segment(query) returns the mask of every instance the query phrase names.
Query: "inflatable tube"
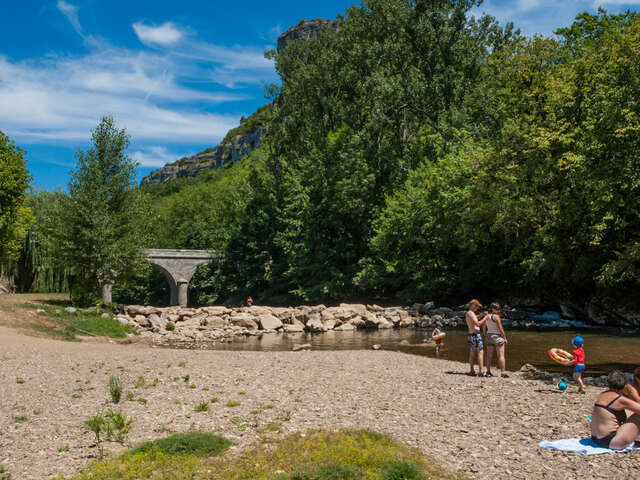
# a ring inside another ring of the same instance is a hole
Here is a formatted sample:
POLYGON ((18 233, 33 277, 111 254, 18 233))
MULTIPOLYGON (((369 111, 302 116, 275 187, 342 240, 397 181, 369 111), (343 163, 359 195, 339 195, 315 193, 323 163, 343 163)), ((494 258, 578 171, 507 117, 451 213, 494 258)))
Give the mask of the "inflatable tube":
POLYGON ((573 355, 566 351, 558 348, 553 348, 548 351, 549 355, 555 362, 565 366, 570 365, 571 361, 573 361, 573 355))
POLYGON ((432 338, 434 341, 441 340, 446 336, 446 333, 444 332, 439 333, 441 334, 433 335, 432 338))

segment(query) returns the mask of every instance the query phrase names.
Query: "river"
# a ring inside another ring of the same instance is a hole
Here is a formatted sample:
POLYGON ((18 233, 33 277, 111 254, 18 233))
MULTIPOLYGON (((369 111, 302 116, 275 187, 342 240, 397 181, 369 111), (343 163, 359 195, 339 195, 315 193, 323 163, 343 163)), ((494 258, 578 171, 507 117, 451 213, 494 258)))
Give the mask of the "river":
MULTIPOLYGON (((587 367, 585 375, 589 376, 605 374, 616 368, 629 372, 640 365, 640 336, 623 336, 594 330, 584 331, 507 331, 509 342, 506 348, 507 370, 518 370, 523 364, 528 363, 547 371, 570 372, 569 368, 554 363, 547 354, 548 349, 555 347, 571 351, 571 339, 578 334, 585 339, 586 363, 587 367)), ((431 357, 436 357, 433 342, 424 343, 430 331, 411 329, 395 329, 345 332, 331 331, 319 334, 308 333, 283 335, 267 334, 260 337, 249 337, 229 343, 216 344, 214 348, 220 350, 284 351, 292 349, 295 344, 311 343, 313 350, 348 350, 371 349, 374 344, 379 344, 384 349, 431 357)), ((447 332, 439 358, 463 362, 467 362, 469 352, 465 331, 457 330, 447 332)))

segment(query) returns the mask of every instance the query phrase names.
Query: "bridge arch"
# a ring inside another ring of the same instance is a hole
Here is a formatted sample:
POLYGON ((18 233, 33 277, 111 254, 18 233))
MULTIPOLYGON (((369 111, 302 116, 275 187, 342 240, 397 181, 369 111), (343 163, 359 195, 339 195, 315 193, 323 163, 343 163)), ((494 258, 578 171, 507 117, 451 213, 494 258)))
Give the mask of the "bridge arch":
POLYGON ((201 250, 184 250, 148 249, 144 251, 151 265, 160 271, 165 275, 170 287, 170 305, 178 305, 186 307, 188 303, 188 285, 196 270, 201 266, 210 262, 215 256, 212 252, 201 250))

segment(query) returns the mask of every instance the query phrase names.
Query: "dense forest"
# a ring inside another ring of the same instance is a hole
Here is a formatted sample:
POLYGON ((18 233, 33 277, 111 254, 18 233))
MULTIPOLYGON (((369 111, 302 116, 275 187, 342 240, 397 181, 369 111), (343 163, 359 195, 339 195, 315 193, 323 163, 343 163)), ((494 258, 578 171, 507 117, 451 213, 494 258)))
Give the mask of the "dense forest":
MULTIPOLYGON (((242 125, 267 124, 267 134, 259 148, 237 163, 201 172, 198 177, 138 188, 138 202, 150 201, 148 244, 143 247, 211 249, 221 254, 220 260, 199 270, 191 285, 190 299, 198 303, 237 301, 249 295, 262 302, 327 302, 368 296, 410 301, 428 298, 456 300, 471 293, 489 295, 512 294, 581 300, 597 295, 626 295, 640 287, 640 18, 636 13, 579 15, 571 26, 558 29, 553 37, 523 36, 513 25, 502 26, 489 16, 474 18, 469 14, 478 1, 407 2, 402 0, 368 0, 339 16, 339 28, 323 31, 315 41, 293 40, 278 52, 270 51, 282 82, 267 89, 271 102, 242 125)), ((66 288, 65 273, 51 262, 40 219, 55 214, 51 204, 68 194, 42 192, 29 195, 30 210, 35 220, 25 238, 22 254, 14 254, 12 264, 25 288, 66 288)), ((167 294, 163 277, 149 267, 136 269, 118 280, 114 301, 159 301, 167 294)))

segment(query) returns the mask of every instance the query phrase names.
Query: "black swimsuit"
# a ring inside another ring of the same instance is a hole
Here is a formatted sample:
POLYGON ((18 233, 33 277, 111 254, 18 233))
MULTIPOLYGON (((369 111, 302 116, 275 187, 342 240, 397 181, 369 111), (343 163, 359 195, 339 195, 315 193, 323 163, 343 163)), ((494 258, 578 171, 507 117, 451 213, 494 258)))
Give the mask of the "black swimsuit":
MULTIPOLYGON (((617 395, 610 403, 606 405, 596 404, 593 406, 605 409, 610 413, 614 415, 619 425, 621 425, 627 421, 627 416, 625 410, 615 410, 610 406, 617 401, 622 395, 617 395)), ((591 437, 594 442, 599 446, 605 448, 610 448, 610 443, 616 435, 617 431, 615 431, 602 438, 591 437)))

